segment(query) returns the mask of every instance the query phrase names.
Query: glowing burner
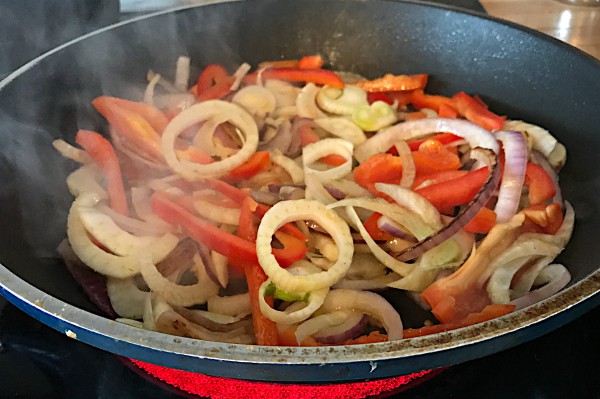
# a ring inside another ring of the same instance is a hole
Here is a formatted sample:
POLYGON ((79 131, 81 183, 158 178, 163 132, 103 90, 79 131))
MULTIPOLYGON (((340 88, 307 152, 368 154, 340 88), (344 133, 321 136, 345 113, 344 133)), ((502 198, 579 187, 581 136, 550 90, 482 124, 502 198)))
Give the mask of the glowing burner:
POLYGON ((213 399, 227 399, 240 397, 240 392, 246 399, 268 399, 288 397, 298 399, 356 399, 382 395, 387 396, 411 388, 436 376, 445 370, 444 368, 423 371, 407 375, 371 381, 334 384, 315 385, 256 382, 209 376, 192 372, 164 367, 136 360, 130 359, 132 363, 152 376, 183 391, 196 395, 213 399))

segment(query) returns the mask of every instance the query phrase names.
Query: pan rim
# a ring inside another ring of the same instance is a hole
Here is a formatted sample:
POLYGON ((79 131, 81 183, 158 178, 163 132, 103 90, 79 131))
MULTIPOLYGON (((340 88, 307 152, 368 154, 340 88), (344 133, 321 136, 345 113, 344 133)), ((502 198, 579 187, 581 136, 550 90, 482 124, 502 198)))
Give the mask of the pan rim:
MULTIPOLYGON (((143 360, 151 360, 136 348, 150 349, 158 354, 170 353, 184 356, 191 361, 176 365, 169 361, 165 365, 197 371, 207 371, 194 365, 193 361, 200 359, 222 362, 274 365, 337 365, 341 363, 363 363, 404 359, 408 360, 427 355, 458 349, 464 346, 484 343, 494 339, 523 331, 557 317, 562 312, 561 321, 555 320, 554 324, 565 323, 578 316, 574 311, 568 315, 562 311, 578 306, 583 312, 599 305, 600 268, 594 272, 551 298, 503 317, 473 326, 443 333, 401 341, 351 346, 351 358, 347 358, 349 346, 314 348, 266 347, 219 343, 170 336, 125 325, 78 308, 45 293, 17 276, 0 263, 0 294, 22 310, 53 328, 64 333, 71 332, 80 340, 89 344, 112 352, 111 341, 118 341, 122 345, 131 345, 133 349, 127 353, 143 360)), ((0 91, 47 57, 67 47, 91 37, 127 24, 165 14, 221 3, 234 3, 242 0, 206 0, 199 4, 181 6, 140 16, 105 27, 72 40, 45 53, 22 66, 0 81, 0 91)), ((507 21, 451 6, 445 6, 429 2, 409 0, 405 1, 379 0, 384 2, 407 3, 450 10, 454 12, 491 20, 552 41, 600 65, 600 61, 565 43, 536 31, 507 21)), ((419 371, 423 367, 416 361, 411 371, 419 371)), ((506 348, 498 347, 492 353, 506 348)), ((527 340, 535 338, 531 333, 527 340)), ((382 376, 374 372, 373 376, 382 376)))

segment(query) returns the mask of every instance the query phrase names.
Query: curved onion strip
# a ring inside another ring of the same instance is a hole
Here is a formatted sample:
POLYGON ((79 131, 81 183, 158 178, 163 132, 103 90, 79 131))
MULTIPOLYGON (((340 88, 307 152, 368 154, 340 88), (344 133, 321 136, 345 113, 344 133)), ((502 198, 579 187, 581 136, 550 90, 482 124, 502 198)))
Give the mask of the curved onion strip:
POLYGON ((401 180, 399 185, 404 188, 411 188, 414 182, 415 177, 416 173, 416 168, 410 147, 408 145, 405 140, 399 140, 395 145, 396 150, 397 150, 401 160, 402 168, 402 175, 401 180))
POLYGON ((211 251, 210 255, 212 260, 213 270, 217 280, 220 285, 225 288, 228 284, 229 280, 228 261, 227 257, 215 251, 211 251))
MULTIPOLYGON (((67 235, 74 252, 82 262, 97 272, 106 276, 121 278, 127 278, 139 273, 140 266, 138 253, 126 256, 119 256, 106 252, 94 244, 89 237, 75 209, 76 205, 73 205, 68 215, 67 228, 67 235)), ((152 242, 150 247, 141 249, 140 252, 151 252, 153 261, 158 262, 164 259, 175 247, 178 241, 177 237, 171 234, 168 234, 152 242)))
POLYGON ((161 74, 157 74, 153 75, 145 89, 144 93, 143 102, 150 105, 154 105, 154 94, 156 85, 157 85, 161 78, 161 74))
POLYGON ((251 314, 251 307, 249 293, 244 293, 235 295, 220 297, 222 296, 212 296, 207 299, 207 308, 209 312, 217 313, 241 318, 251 314))
POLYGON ((270 140, 266 141, 266 134, 265 137, 265 142, 260 144, 258 148, 262 151, 278 151, 285 152, 289 149, 292 144, 293 138, 291 127, 292 126, 289 120, 285 120, 275 127, 268 126, 267 129, 268 131, 272 131, 274 135, 270 140))
POLYGON ((183 286, 172 282, 163 276, 158 270, 152 261, 151 257, 146 254, 141 254, 140 259, 140 271, 149 288, 164 298, 167 303, 177 306, 190 306, 205 303, 209 297, 216 295, 218 292, 218 286, 212 282, 206 273, 205 267, 197 253, 194 257, 194 270, 198 281, 196 284, 183 286))
MULTIPOLYGON (((324 328, 312 335, 318 342, 328 344, 340 344, 349 339, 353 339, 363 334, 364 330, 368 323, 368 317, 365 317, 362 313, 351 311, 345 311, 350 315, 343 323, 329 327, 324 328)), ((319 312, 314 313, 318 314, 319 312)))
POLYGON ((438 272, 437 270, 428 270, 420 267, 416 267, 412 272, 405 276, 395 281, 388 284, 387 283, 388 287, 409 291, 414 291, 418 292, 422 291, 434 281, 436 276, 438 272))
POLYGON ((135 234, 139 236, 158 236, 174 231, 173 226, 159 219, 155 222, 144 221, 124 215, 107 206, 106 204, 98 204, 97 210, 111 218, 118 227, 129 233, 135 234))
POLYGON ((340 180, 334 180, 327 182, 327 186, 334 189, 338 190, 344 193, 348 197, 365 197, 367 198, 372 197, 372 194, 353 180, 347 180, 344 179, 340 180))
POLYGON ((314 121, 319 127, 333 135, 350 142, 355 146, 360 144, 367 140, 365 133, 351 121, 343 117, 332 117, 328 118, 319 118, 314 121))
POLYGON ((92 195, 98 199, 104 199, 108 198, 107 193, 100 183, 102 180, 102 174, 97 165, 91 163, 82 166, 69 174, 66 181, 69 191, 73 196, 77 197, 85 193, 92 195))
POLYGON ((511 299, 511 292, 510 285, 516 273, 524 266, 534 268, 537 273, 551 263, 553 258, 549 256, 544 256, 538 259, 537 253, 533 253, 529 256, 524 256, 508 262, 495 270, 488 281, 486 289, 491 301, 495 304, 508 303, 511 299), (535 259, 534 263, 530 262, 535 259))
POLYGON ((319 106, 324 110, 331 113, 342 115, 352 115, 356 109, 362 106, 368 106, 367 92, 356 85, 347 85, 342 89, 335 88, 325 85, 319 91, 316 97, 316 100, 319 106))
POLYGON ((175 76, 174 82, 174 86, 180 91, 186 91, 187 89, 190 76, 190 58, 186 56, 181 56, 177 58, 175 76))
POLYGON ((298 116, 302 118, 308 118, 313 119, 322 118, 327 116, 324 112, 319 109, 316 102, 316 97, 320 89, 315 85, 313 83, 309 83, 302 88, 300 92, 296 98, 296 104, 298 116))
MULTIPOLYGON (((295 108, 296 98, 301 89, 287 82, 279 80, 273 79, 269 79, 264 83, 264 87, 272 92, 276 99, 277 107, 276 113, 279 115, 286 112, 285 108, 290 109, 289 106, 295 108)), ((294 110, 293 115, 297 114, 297 110, 294 110)))
POLYGON ((178 114, 167 126, 163 132, 161 146, 167 164, 177 173, 189 180, 196 180, 202 178, 219 177, 248 160, 257 149, 259 138, 258 131, 255 121, 248 113, 238 106, 227 102, 216 100, 211 100, 194 105, 178 114), (228 158, 212 163, 204 165, 177 159, 175 151, 175 142, 178 136, 188 128, 200 122, 205 121, 213 116, 225 112, 229 117, 229 121, 240 129, 245 138, 242 148, 235 154, 228 158))
POLYGON ((132 319, 142 319, 144 311, 144 305, 146 298, 149 294, 148 292, 140 290, 135 283, 133 278, 118 279, 109 277, 106 281, 107 291, 112 307, 119 316, 132 319))
POLYGON ((305 195, 307 200, 316 200, 324 204, 331 204, 336 202, 336 198, 331 195, 323 185, 316 175, 312 174, 306 174, 305 177, 305 182, 306 186, 305 195))
POLYGON ((369 279, 382 276, 386 274, 387 270, 385 266, 376 260, 371 252, 363 254, 355 252, 351 265, 345 276, 346 279, 369 279))
POLYGON ((243 80, 243 79, 248 73, 251 69, 251 65, 247 63, 243 63, 233 74, 234 80, 230 88, 231 91, 237 91, 240 86, 243 80))
POLYGON ((388 285, 393 282, 399 280, 402 276, 394 272, 392 272, 381 276, 368 279, 354 279, 344 278, 337 283, 331 288, 338 289, 346 289, 366 291, 377 290, 382 290, 388 288, 388 285))
MULTIPOLYGON (((224 113, 219 113, 212 116, 204 122, 195 135, 193 141, 195 146, 207 153, 213 155, 217 155, 218 149, 214 142, 214 134, 218 126, 228 121, 229 119, 228 115, 224 113)), ((234 148, 226 149, 220 148, 227 154, 236 153, 234 148)))
POLYGON ((256 248, 258 260, 264 271, 280 289, 293 293, 300 292, 308 292, 329 287, 342 278, 351 264, 353 252, 353 242, 348 225, 334 212, 318 201, 302 200, 296 200, 277 203, 266 212, 259 226, 257 235, 256 248), (338 247, 338 258, 334 265, 328 270, 306 276, 295 276, 279 266, 272 252, 271 245, 273 235, 282 225, 296 220, 313 220, 329 233, 338 247))
POLYGON ((79 163, 84 164, 92 163, 92 160, 87 153, 83 150, 72 145, 61 139, 57 139, 52 142, 53 147, 64 157, 79 163))
POLYGON ((261 117, 273 112, 276 106, 276 100, 272 92, 262 86, 254 85, 249 85, 236 92, 232 99, 232 103, 238 104, 251 114, 261 117))
POLYGON ((275 164, 281 166, 290 176, 294 184, 301 184, 304 180, 304 172, 302 168, 292 159, 282 154, 282 152, 276 149, 276 150, 271 151, 270 156, 271 161, 275 164))
POLYGON ((272 282, 268 280, 260 286, 258 294, 261 313, 274 322, 282 324, 294 324, 308 319, 316 310, 320 308, 330 288, 317 289, 309 293, 307 305, 299 309, 290 312, 274 310, 264 299, 266 287, 272 282))
POLYGON ((385 152, 400 140, 407 141, 438 132, 448 132, 462 137, 469 142, 471 148, 479 147, 489 149, 497 154, 499 151, 499 146, 495 137, 488 131, 472 123, 465 120, 440 118, 428 118, 400 123, 380 131, 361 145, 356 147, 354 153, 355 158, 361 163, 368 159, 370 156, 380 153, 385 152))
POLYGON ((497 164, 495 155, 490 151, 487 155, 490 160, 490 173, 486 181, 482 187, 471 202, 464 208, 460 212, 453 220, 441 229, 429 236, 421 240, 411 247, 398 254, 397 258, 404 261, 416 258, 425 252, 437 246, 451 237, 464 227, 479 211, 490 199, 498 183, 500 176, 500 169, 497 164))
POLYGON ((295 332, 297 342, 300 346, 304 339, 326 328, 339 325, 345 322, 350 317, 350 312, 346 311, 333 311, 333 312, 322 314, 311 318, 305 321, 298 326, 295 332))
POLYGON ((535 150, 531 153, 532 161, 542 167, 551 178, 554 183, 556 191, 552 201, 558 203, 561 207, 564 207, 561 189, 559 183, 559 177, 547 158, 541 153, 535 150))
POLYGON ((308 145, 303 150, 302 157, 305 174, 315 174, 321 182, 341 178, 351 173, 352 167, 352 153, 353 147, 351 143, 343 139, 327 138, 308 145), (332 154, 340 155, 347 161, 342 164, 322 171, 310 168, 309 166, 323 157, 332 154))
POLYGON ((503 129, 525 133, 532 149, 540 152, 547 157, 552 153, 558 142, 547 130, 532 124, 517 120, 508 120, 504 122, 503 129))
POLYGON ((443 227, 443 225, 439 211, 427 200, 412 190, 395 185, 384 183, 375 183, 375 189, 389 196, 400 206, 408 209, 421 217, 423 221, 435 229, 439 229, 443 227))
POLYGON ((214 222, 219 223, 233 225, 238 225, 241 211, 239 208, 232 208, 220 206, 196 197, 193 201, 194 208, 199 215, 214 222))
POLYGON ((150 187, 144 186, 137 187, 131 187, 131 200, 133 208, 137 216, 141 219, 145 221, 149 222, 153 224, 167 224, 166 222, 158 217, 152 212, 150 204, 150 199, 153 191, 150 187))
POLYGON ((544 285, 510 302, 516 306, 515 310, 521 309, 543 300, 549 297, 564 288, 571 281, 571 275, 567 269, 563 265, 557 264, 552 264, 545 267, 540 273, 536 282, 540 279, 544 285))
POLYGON ((384 327, 387 332, 389 341, 402 339, 403 331, 403 326, 400 315, 388 301, 381 296, 371 292, 339 289, 329 291, 321 308, 324 312, 338 310, 351 310, 364 313, 382 322, 384 327))
POLYGON ((505 155, 504 170, 502 177, 495 210, 497 217, 495 222, 500 223, 507 222, 517 212, 522 192, 525 177, 525 173, 527 162, 527 144, 522 134, 518 132, 510 131, 500 131, 495 134, 503 145, 505 155))

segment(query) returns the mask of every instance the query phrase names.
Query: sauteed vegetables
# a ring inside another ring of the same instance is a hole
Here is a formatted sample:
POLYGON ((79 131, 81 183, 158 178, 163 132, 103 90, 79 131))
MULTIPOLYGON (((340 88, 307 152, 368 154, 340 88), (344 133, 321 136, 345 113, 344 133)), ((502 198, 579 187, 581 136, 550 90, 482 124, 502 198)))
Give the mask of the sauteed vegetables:
POLYGON ((571 276, 564 266, 552 263, 569 241, 574 222, 574 210, 561 196, 557 173, 566 160, 566 149, 544 128, 494 114, 480 97, 461 92, 450 97, 425 93, 428 75, 388 75, 370 80, 354 74, 325 69, 322 57, 314 54, 300 59, 261 63, 255 71, 245 63, 233 73, 216 64, 206 66, 190 88, 190 58, 180 57, 173 82, 151 71, 142 102, 100 95, 92 104, 107 121, 110 140, 96 131, 80 130, 75 137, 76 146, 59 139, 53 143, 61 154, 81 164, 66 180, 74 199, 67 221, 67 239, 58 247, 68 265, 89 268, 101 276, 117 320, 151 330, 205 340, 262 345, 343 345, 403 339, 454 329, 498 317, 548 297, 568 284, 571 276), (384 290, 404 290, 433 314, 439 323, 406 330, 397 310, 380 293, 384 290))

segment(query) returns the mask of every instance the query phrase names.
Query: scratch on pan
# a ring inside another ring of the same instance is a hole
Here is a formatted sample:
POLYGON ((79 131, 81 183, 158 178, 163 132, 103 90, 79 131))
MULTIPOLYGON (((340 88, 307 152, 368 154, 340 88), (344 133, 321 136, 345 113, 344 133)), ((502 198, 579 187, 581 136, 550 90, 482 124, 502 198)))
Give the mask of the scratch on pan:
POLYGON ((371 373, 376 370, 377 366, 377 362, 371 361, 369 361, 369 363, 371 367, 370 371, 368 372, 371 373))
POLYGON ((66 336, 73 339, 77 339, 77 334, 70 330, 66 330, 65 332, 66 336))

